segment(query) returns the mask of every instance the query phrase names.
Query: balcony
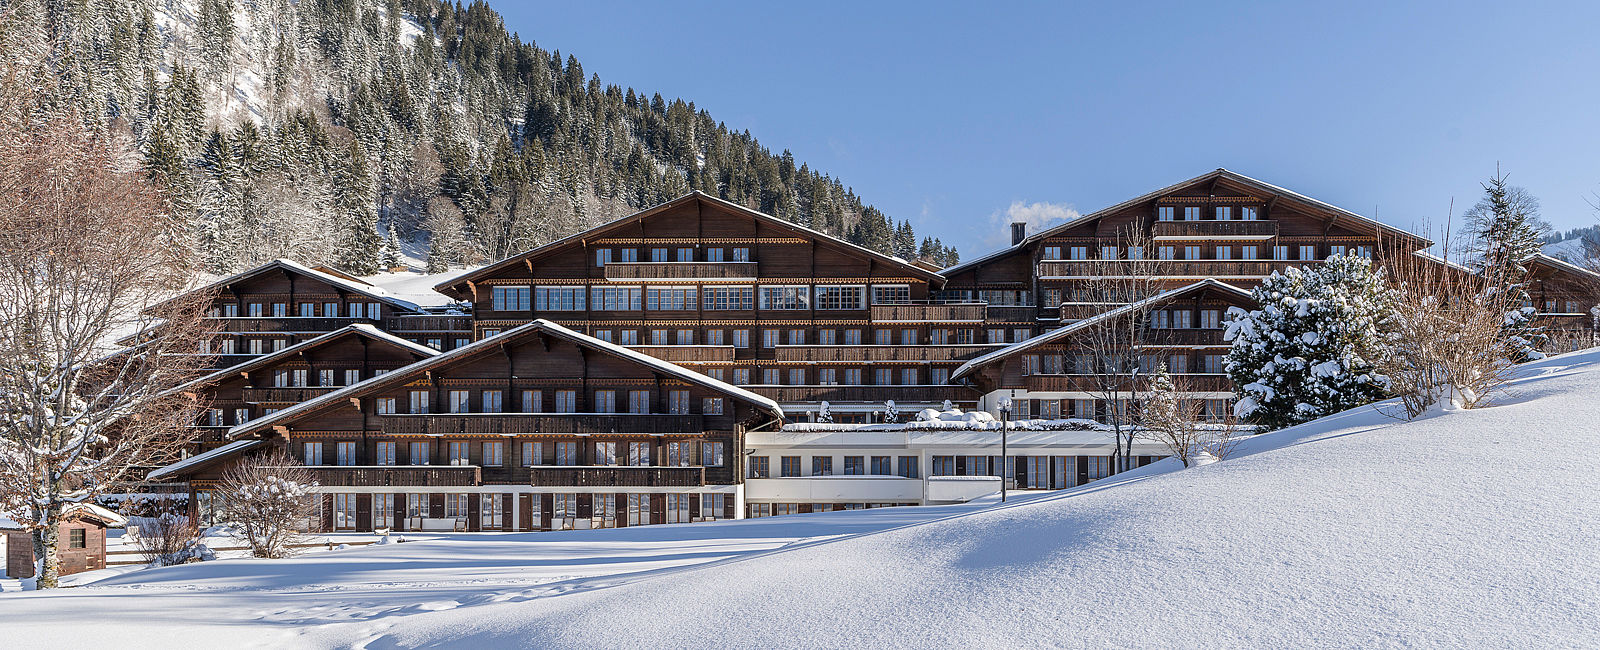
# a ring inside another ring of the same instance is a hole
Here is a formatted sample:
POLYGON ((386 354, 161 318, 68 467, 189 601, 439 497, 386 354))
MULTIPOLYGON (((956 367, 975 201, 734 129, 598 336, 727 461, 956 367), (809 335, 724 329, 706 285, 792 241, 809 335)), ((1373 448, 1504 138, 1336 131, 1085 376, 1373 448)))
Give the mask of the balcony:
POLYGON ((694 414, 443 414, 381 415, 383 433, 392 435, 501 434, 555 434, 576 435, 626 433, 698 433, 704 431, 703 416, 694 414))
POLYGON ((757 264, 753 262, 613 262, 605 265, 604 272, 606 280, 730 280, 734 279, 751 280, 757 278, 757 264))
POLYGON ((472 316, 404 316, 384 319, 384 328, 392 332, 471 332, 473 328, 472 316))
POLYGON ((870 316, 873 321, 881 323, 903 322, 907 323, 922 322, 982 322, 986 317, 986 303, 915 303, 913 304, 876 304, 871 306, 870 316))
POLYGON ((584 487, 696 487, 705 485, 704 467, 650 467, 605 466, 601 467, 562 467, 556 468, 536 467, 529 469, 529 483, 534 486, 584 487))
POLYGON ((799 346, 779 345, 774 348, 776 362, 865 362, 903 362, 912 363, 965 361, 1002 347, 998 345, 927 345, 905 346, 886 345, 858 346, 799 346))
POLYGON ((730 362, 734 360, 734 348, 730 346, 630 346, 631 349, 665 361, 676 363, 730 362))
POLYGON ((1159 221, 1154 224, 1153 240, 1198 239, 1213 239, 1249 241, 1270 239, 1278 236, 1278 225, 1276 221, 1159 221))
POLYGON ((1039 262, 1036 269, 1040 280, 1112 278, 1154 274, 1159 277, 1184 278, 1240 278, 1253 279, 1264 278, 1275 272, 1316 262, 1302 261, 1259 260, 1143 260, 1139 261, 1090 259, 1092 260, 1049 260, 1039 262))
POLYGON ((204 319, 208 331, 227 333, 251 333, 326 332, 340 329, 352 324, 365 323, 373 323, 373 319, 356 318, 295 317, 217 317, 204 319))
POLYGON ((953 402, 971 402, 977 399, 978 394, 964 386, 948 385, 890 385, 886 386, 866 385, 769 386, 742 386, 756 393, 784 403, 829 401, 834 402, 865 402, 881 404, 888 399, 901 403, 920 402, 936 404, 947 399, 953 402))
POLYGON ((257 404, 266 403, 295 403, 304 402, 344 387, 331 387, 246 387, 241 390, 241 400, 247 403, 257 404))
MULTIPOLYGON (((1065 374, 1037 374, 1024 377, 1025 388, 1030 392, 1094 392, 1100 390, 1096 384, 1097 375, 1065 374)), ((1197 392, 1233 392, 1234 388, 1227 376, 1220 374, 1173 374, 1173 380, 1182 390, 1197 392)), ((1148 386, 1146 381, 1141 381, 1138 390, 1147 390, 1148 386)))
POLYGON ((481 485, 481 469, 475 466, 358 466, 354 467, 307 467, 322 487, 412 486, 463 487, 481 485))

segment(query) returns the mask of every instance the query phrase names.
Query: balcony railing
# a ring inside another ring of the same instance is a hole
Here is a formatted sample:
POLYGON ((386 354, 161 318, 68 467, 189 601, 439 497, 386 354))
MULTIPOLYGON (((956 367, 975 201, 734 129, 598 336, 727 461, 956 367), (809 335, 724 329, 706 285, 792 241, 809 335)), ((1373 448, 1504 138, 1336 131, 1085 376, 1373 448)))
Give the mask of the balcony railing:
POLYGON ((337 330, 352 324, 363 323, 374 323, 372 319, 358 318, 299 317, 219 317, 204 319, 208 331, 241 333, 258 332, 320 332, 337 330))
POLYGON ((299 403, 338 390, 343 387, 246 387, 241 390, 241 400, 248 403, 299 403))
POLYGON ((648 467, 606 466, 602 467, 561 467, 557 468, 535 467, 529 470, 530 485, 537 486, 584 487, 696 487, 705 485, 703 467, 648 467))
POLYGON ((361 466, 357 467, 307 467, 322 487, 405 486, 437 486, 450 487, 473 486, 481 484, 481 469, 476 466, 361 466))
POLYGON ((634 350, 662 360, 677 363, 712 362, 730 362, 734 360, 734 348, 730 346, 629 346, 634 350))
POLYGON ((383 319, 385 328, 393 332, 471 332, 473 328, 472 316, 403 316, 383 319))
POLYGON ((757 264, 753 262, 612 262, 605 265, 604 271, 607 280, 691 279, 753 279, 757 277, 757 264))
POLYGON ((939 362, 964 361, 1002 347, 998 345, 923 345, 907 346, 885 345, 859 346, 801 346, 779 345, 774 348, 775 360, 783 362, 939 362))
POLYGON ((871 320, 878 322, 982 322, 986 317, 987 304, 981 303, 917 303, 915 304, 876 304, 871 306, 871 320))
MULTIPOLYGON (((1092 392, 1100 390, 1096 376, 1079 374, 1037 374, 1026 376, 1024 382, 1026 389, 1031 392, 1092 392)), ((1218 374, 1172 374, 1174 383, 1180 385, 1181 390, 1196 392, 1232 392, 1234 388, 1226 375, 1218 374)), ((1148 382, 1141 380, 1137 390, 1149 390, 1148 382)), ((1127 390, 1128 386, 1120 386, 1118 390, 1127 390)))
POLYGON ((1132 262, 1125 260, 1092 260, 1049 260, 1038 262, 1037 272, 1040 279, 1087 279, 1099 277, 1113 277, 1154 273, 1166 277, 1263 278, 1274 272, 1313 263, 1308 261, 1254 260, 1164 260, 1157 262, 1148 260, 1132 262))
POLYGON ((703 416, 696 414, 547 414, 533 415, 511 414, 418 414, 414 415, 381 415, 383 433, 400 435, 435 434, 584 434, 704 432, 703 416))
POLYGON ((949 385, 894 385, 884 386, 862 385, 820 385, 816 386, 743 386, 747 389, 780 402, 871 402, 880 404, 891 399, 901 403, 910 402, 924 402, 936 404, 946 399, 956 402, 976 400, 978 396, 976 392, 963 386, 949 385))
POLYGON ((1153 240, 1176 239, 1220 239, 1259 240, 1272 238, 1278 236, 1278 223, 1274 221, 1162 221, 1154 223, 1153 240))

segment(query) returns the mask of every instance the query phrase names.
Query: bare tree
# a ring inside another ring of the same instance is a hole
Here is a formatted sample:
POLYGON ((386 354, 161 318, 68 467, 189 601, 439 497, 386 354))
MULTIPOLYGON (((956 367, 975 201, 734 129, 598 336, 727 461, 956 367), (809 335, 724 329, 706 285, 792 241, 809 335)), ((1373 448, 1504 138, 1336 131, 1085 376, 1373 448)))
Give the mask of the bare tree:
POLYGON ((223 476, 219 494, 224 501, 223 510, 227 519, 243 537, 255 557, 280 558, 293 554, 296 544, 305 541, 304 525, 316 512, 318 505, 317 483, 312 473, 280 451, 251 457, 229 469, 223 476))
POLYGON ((1408 417, 1416 417, 1442 401, 1461 409, 1480 405, 1504 382, 1513 365, 1507 354, 1506 330, 1502 327, 1506 313, 1521 306, 1510 292, 1497 290, 1503 281, 1492 267, 1478 272, 1430 256, 1398 254, 1386 264, 1398 291, 1397 338, 1391 354, 1380 370, 1390 378, 1391 388, 1401 399, 1408 417))
POLYGON ((194 396, 162 390, 191 378, 206 360, 198 354, 202 295, 165 300, 190 286, 182 226, 170 220, 158 190, 137 171, 118 164, 123 153, 85 128, 84 119, 68 110, 45 110, 48 72, 42 71, 46 58, 5 61, 0 79, 0 507, 31 530, 35 556, 41 560, 38 589, 59 586, 58 533, 66 505, 88 499, 149 466, 176 459, 198 408, 194 396), (131 333, 155 331, 134 347, 114 353, 112 342, 131 333))
POLYGON ((1187 468, 1196 456, 1204 451, 1209 438, 1208 430, 1201 424, 1204 401, 1186 398, 1183 382, 1170 376, 1164 368, 1159 368, 1151 380, 1149 396, 1141 405, 1139 413, 1140 437, 1163 446, 1187 468))
POLYGON ((1114 453, 1119 462, 1114 472, 1131 467, 1131 448, 1137 433, 1137 406, 1141 383, 1147 381, 1141 375, 1141 364, 1146 356, 1148 317, 1155 305, 1146 300, 1162 292, 1170 261, 1160 259, 1144 222, 1137 220, 1100 245, 1116 250, 1116 257, 1099 255, 1084 264, 1067 306, 1084 308, 1084 315, 1121 309, 1118 316, 1092 320, 1076 338, 1084 353, 1075 364, 1074 373, 1087 376, 1091 394, 1106 406, 1105 417, 1115 435, 1114 453))

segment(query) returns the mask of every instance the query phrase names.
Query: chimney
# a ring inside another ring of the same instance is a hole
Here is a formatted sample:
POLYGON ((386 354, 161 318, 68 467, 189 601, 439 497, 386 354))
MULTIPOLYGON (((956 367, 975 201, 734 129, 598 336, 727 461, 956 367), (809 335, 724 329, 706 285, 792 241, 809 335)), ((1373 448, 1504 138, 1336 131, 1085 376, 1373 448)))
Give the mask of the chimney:
POLYGON ((1024 222, 1014 222, 1010 224, 1011 230, 1011 245, 1015 246, 1021 243, 1026 237, 1027 224, 1024 222))

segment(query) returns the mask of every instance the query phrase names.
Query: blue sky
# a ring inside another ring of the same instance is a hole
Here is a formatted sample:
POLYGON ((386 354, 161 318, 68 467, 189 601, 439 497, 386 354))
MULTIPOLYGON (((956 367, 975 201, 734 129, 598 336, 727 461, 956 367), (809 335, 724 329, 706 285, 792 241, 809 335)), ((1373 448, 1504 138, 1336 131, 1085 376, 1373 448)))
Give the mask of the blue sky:
POLYGON ((1600 38, 1600 3, 1458 2, 957 3, 821 2, 576 2, 537 6, 490 0, 522 38, 574 56, 606 82, 692 100, 734 129, 749 129, 762 143, 841 179, 867 201, 972 256, 1004 244, 1003 224, 1020 215, 1042 222, 1103 207, 1218 167, 1229 168, 1413 230, 1442 228, 1454 197, 1456 214, 1476 200, 1496 163, 1542 200, 1545 218, 1561 229, 1598 223, 1585 199, 1600 188, 1600 38))

